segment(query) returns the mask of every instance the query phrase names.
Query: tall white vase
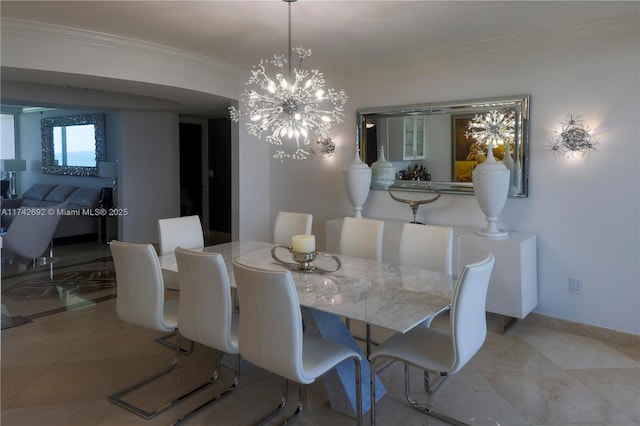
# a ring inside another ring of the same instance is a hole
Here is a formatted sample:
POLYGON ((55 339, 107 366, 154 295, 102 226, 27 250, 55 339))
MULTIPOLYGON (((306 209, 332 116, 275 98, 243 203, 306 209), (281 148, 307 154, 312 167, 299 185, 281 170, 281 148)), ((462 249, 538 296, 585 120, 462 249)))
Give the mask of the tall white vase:
POLYGON ((518 193, 518 189, 514 185, 514 170, 513 172, 514 163, 513 159, 511 155, 510 147, 510 143, 506 141, 505 145, 505 149, 504 156, 501 163, 505 165, 510 172, 510 178, 509 195, 514 195, 518 193))
POLYGON ((514 162, 511 154, 510 147, 510 143, 506 141, 505 145, 505 149, 504 156, 502 162, 507 168, 508 170, 512 171, 514 162))
POLYGON ((362 212, 363 206, 368 197, 371 183, 372 172, 368 165, 361 160, 360 153, 360 148, 356 146, 356 151, 354 160, 344 166, 344 177, 346 190, 350 201, 354 206, 356 218, 362 218, 362 212))
POLYGON ((497 228, 497 221, 499 216, 505 205, 509 190, 510 180, 510 172, 505 165, 496 161, 493 155, 491 147, 489 147, 487 157, 485 161, 477 166, 472 172, 475 196, 481 209, 485 214, 488 225, 477 233, 480 235, 493 238, 507 238, 508 232, 502 231, 497 228))
POLYGON ((372 175, 372 183, 371 187, 374 189, 386 189, 395 182, 395 168, 392 163, 386 160, 384 153, 384 146, 380 146, 378 156, 378 160, 371 165, 372 175))
POLYGON ((521 187, 522 183, 522 171, 519 156, 517 156, 512 168, 511 178, 513 186, 516 192, 516 193, 520 193, 522 189, 521 187))

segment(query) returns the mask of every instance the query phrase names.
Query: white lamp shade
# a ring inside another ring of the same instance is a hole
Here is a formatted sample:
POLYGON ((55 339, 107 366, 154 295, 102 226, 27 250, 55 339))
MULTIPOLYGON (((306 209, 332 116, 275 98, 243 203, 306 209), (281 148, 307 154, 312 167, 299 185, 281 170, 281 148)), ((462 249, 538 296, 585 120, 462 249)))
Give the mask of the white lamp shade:
POLYGON ((26 171, 26 160, 20 159, 4 159, 0 161, 0 169, 5 172, 14 171, 12 172, 26 171))
POLYGON ((99 176, 101 177, 105 177, 109 178, 112 177, 116 177, 116 163, 114 162, 106 162, 102 161, 100 162, 99 163, 99 176))

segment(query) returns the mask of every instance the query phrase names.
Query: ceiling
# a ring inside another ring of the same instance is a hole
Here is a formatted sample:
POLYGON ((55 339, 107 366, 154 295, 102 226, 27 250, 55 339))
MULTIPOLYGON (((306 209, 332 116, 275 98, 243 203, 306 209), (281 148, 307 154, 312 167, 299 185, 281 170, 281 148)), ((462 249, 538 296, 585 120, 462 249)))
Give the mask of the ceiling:
MULTIPOLYGON (((353 64, 379 63, 486 46, 513 46, 561 37, 570 37, 615 26, 620 19, 638 14, 640 2, 636 1, 403 1, 300 0, 291 4, 293 45, 312 49, 313 55, 308 60, 322 70, 322 63, 353 64)), ((247 70, 262 59, 287 50, 287 4, 280 0, 181 1, 11 1, 1 0, 0 11, 2 17, 45 23, 116 35, 196 53, 221 61, 240 70, 247 70)), ((136 93, 141 96, 156 97, 198 110, 213 99, 203 95, 153 87, 131 87, 130 83, 119 81, 94 81, 87 79, 75 84, 90 88, 92 84, 106 91, 136 93)), ((25 73, 3 68, 3 83, 49 83, 54 76, 40 73, 25 73)))

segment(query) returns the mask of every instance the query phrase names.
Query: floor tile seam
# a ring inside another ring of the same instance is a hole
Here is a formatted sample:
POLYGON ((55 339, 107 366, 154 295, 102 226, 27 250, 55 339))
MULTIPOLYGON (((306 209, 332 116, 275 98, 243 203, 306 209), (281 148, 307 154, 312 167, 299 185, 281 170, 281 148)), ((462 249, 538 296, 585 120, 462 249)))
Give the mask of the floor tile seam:
MULTIPOLYGON (((508 394, 506 395, 497 388, 493 383, 494 381, 488 376, 485 374, 492 374, 509 373, 514 374, 512 373, 520 372, 524 373, 524 371, 519 371, 499 372, 492 371, 494 372, 480 372, 480 376, 485 380, 494 391, 498 395, 505 400, 508 405, 517 413, 527 420, 527 422, 532 421, 516 407, 513 406, 510 402, 510 395, 508 394)), ((566 374, 573 378, 571 375, 562 369, 558 370, 552 370, 544 369, 537 372, 552 372, 554 371, 566 374)), ((539 375, 537 373, 534 378, 538 379, 539 375)), ((533 425, 537 423, 529 423, 533 425)), ((584 386, 586 385, 580 383, 584 386)))
MULTIPOLYGON (((100 257, 85 261, 75 263, 65 264, 58 264, 58 265, 54 262, 53 266, 54 274, 56 269, 75 267, 92 263, 113 263, 113 260, 100 260, 107 256, 100 256, 100 257)), ((29 270, 21 271, 13 274, 7 275, 2 275, 2 280, 16 278, 41 273, 45 273, 49 270, 49 266, 44 267, 37 267, 29 270)), ((31 268, 31 265, 26 267, 31 268)))
MULTIPOLYGON (((536 347, 528 343, 523 341, 532 351, 531 355, 536 355, 541 357, 540 361, 543 361, 548 365, 544 367, 537 367, 533 366, 530 368, 521 368, 523 367, 515 368, 505 368, 494 370, 490 368, 486 368, 476 367, 478 371, 497 372, 525 372, 548 371, 563 371, 566 369, 560 365, 547 356, 536 347)), ((470 362, 471 365, 474 365, 474 361, 473 358, 470 362)))
MULTIPOLYGON (((623 423, 636 420, 633 419, 610 399, 594 390, 589 384, 583 382, 580 378, 575 376, 568 370, 562 370, 567 376, 578 383, 586 391, 591 395, 590 402, 599 402, 609 406, 608 413, 614 410, 621 414, 626 419, 617 420, 612 422, 608 419, 597 420, 584 423, 576 423, 576 425, 590 425, 599 426, 604 424, 612 426, 617 423, 623 423)), ((509 403, 509 398, 503 394, 487 379, 492 386, 496 391, 499 394, 509 403)), ((529 420, 526 415, 521 413, 521 415, 529 420)), ((562 422, 563 426, 567 423, 562 422)), ((515 412, 519 412, 517 408, 515 412)), ((533 425, 538 423, 530 423, 533 425)), ((549 423, 543 423, 546 425, 549 423)), ((573 423, 568 423, 570 425, 573 423)))
MULTIPOLYGON (((50 408, 54 410, 59 409, 63 406, 75 405, 76 404, 83 405, 89 403, 96 403, 107 399, 108 395, 91 396, 85 393, 80 395, 75 394, 66 398, 56 399, 48 401, 33 401, 38 398, 29 399, 18 405, 15 405, 11 407, 2 408, 3 413, 6 409, 18 410, 24 410, 45 409, 50 408)), ((69 417, 66 413, 64 417, 69 417)), ((27 426, 36 426, 34 425, 24 425, 27 426)), ((29 390, 25 389, 25 393, 29 390)))
POLYGON ((557 366, 557 368, 529 368, 531 369, 523 368, 505 368, 501 369, 485 368, 476 368, 475 371, 482 374, 505 374, 524 373, 533 374, 543 372, 567 372, 564 368, 557 366))
POLYGON ((522 421, 522 426, 532 425, 532 424, 525 414, 522 413, 517 407, 513 406, 508 398, 497 388, 493 384, 486 375, 479 371, 477 373, 480 378, 484 381, 487 388, 487 390, 483 392, 488 393, 489 389, 493 391, 494 395, 500 398, 505 405, 508 406, 511 411, 519 416, 522 421))
MULTIPOLYGON (((569 372, 572 378, 578 381, 590 391, 606 401, 616 410, 618 411, 628 418, 628 420, 624 420, 621 422, 632 421, 640 421, 640 413, 633 415, 626 411, 626 407, 620 404, 618 399, 614 396, 609 396, 602 388, 604 387, 599 383, 597 384, 595 390, 593 384, 583 381, 583 376, 579 375, 574 375, 569 372)), ((594 371, 589 369, 585 371, 594 371)))
POLYGON ((598 371, 607 372, 612 372, 612 370, 618 370, 622 371, 631 370, 640 371, 640 366, 634 366, 630 367, 605 367, 583 368, 565 368, 566 371, 583 371, 594 372, 598 371))
POLYGON ((73 305, 70 310, 69 307, 64 307, 56 308, 41 312, 36 313, 29 315, 23 315, 24 317, 33 321, 42 318, 57 314, 90 307, 95 303, 99 303, 116 298, 115 293, 110 295, 106 295, 95 299, 84 301, 73 305))

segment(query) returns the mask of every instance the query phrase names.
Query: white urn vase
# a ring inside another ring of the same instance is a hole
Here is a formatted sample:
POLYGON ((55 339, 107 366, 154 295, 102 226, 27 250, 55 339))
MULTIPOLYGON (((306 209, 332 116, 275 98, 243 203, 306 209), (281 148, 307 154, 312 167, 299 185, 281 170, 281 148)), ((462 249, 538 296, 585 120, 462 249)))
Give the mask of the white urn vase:
POLYGON ((360 148, 356 147, 355 159, 344 166, 344 177, 346 190, 350 201, 353 205, 355 210, 355 217, 362 218, 362 212, 363 206, 368 197, 371 183, 372 171, 366 163, 362 162, 360 155, 360 148))
POLYGON ((509 142, 505 142, 505 149, 504 156, 502 162, 507 168, 510 171, 512 171, 514 163, 511 152, 510 148, 510 144, 509 142))
POLYGON ((484 236, 494 238, 507 238, 508 232, 502 231, 497 228, 497 221, 499 216, 505 205, 509 190, 511 173, 504 164, 497 162, 494 157, 491 146, 489 146, 486 160, 475 168, 472 173, 473 177, 474 191, 476 199, 487 220, 487 226, 479 231, 478 234, 484 236))
POLYGON ((518 193, 518 189, 514 185, 514 162, 511 153, 510 146, 510 142, 505 142, 505 150, 503 158, 501 163, 505 165, 510 172, 510 178, 509 195, 515 195, 518 193))
POLYGON ((392 185, 395 181, 395 174, 396 176, 395 168, 392 163, 386 160, 384 153, 384 146, 380 146, 378 156, 378 160, 371 165, 372 175, 371 187, 374 189, 386 189, 392 185))
POLYGON ((521 193, 522 189, 521 187, 522 181, 522 170, 520 161, 517 155, 512 168, 511 173, 512 187, 516 194, 521 193))

